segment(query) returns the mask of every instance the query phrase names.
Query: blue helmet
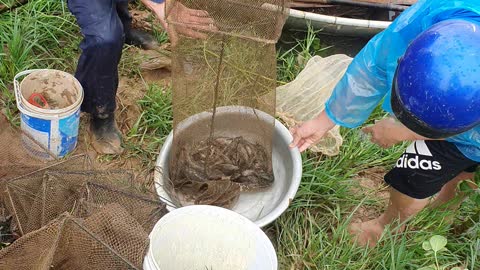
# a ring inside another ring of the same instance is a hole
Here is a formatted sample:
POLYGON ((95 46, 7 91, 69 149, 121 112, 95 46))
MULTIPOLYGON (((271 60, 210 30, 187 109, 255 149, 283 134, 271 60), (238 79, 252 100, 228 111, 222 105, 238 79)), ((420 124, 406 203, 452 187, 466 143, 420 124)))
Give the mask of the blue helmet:
POLYGON ((393 82, 391 103, 393 111, 398 120, 410 129, 418 134, 432 139, 449 137, 466 131, 480 124, 480 22, 456 19, 439 22, 420 34, 409 46, 403 56, 399 61, 393 82))

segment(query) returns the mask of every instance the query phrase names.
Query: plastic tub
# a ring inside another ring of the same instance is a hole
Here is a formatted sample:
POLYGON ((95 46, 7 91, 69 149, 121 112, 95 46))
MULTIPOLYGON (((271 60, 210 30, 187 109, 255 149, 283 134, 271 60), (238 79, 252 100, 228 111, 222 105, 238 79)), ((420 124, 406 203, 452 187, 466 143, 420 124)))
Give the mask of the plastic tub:
POLYGON ((277 257, 273 245, 263 231, 257 226, 246 218, 232 211, 223 208, 212 206, 196 205, 185 207, 172 211, 159 220, 150 235, 150 245, 144 263, 144 270, 182 270, 186 269, 211 270, 278 270, 277 257))
MULTIPOLYGON (((275 180, 271 188, 254 192, 242 192, 236 204, 230 209, 240 214, 249 219, 260 227, 263 227, 269 224, 279 217, 288 207, 291 201, 293 200, 301 181, 302 171, 302 162, 300 153, 297 148, 292 149, 288 147, 292 140, 292 136, 286 127, 278 121, 274 119, 275 123, 273 137, 272 160, 273 169, 275 180)), ((161 200, 170 205, 167 209, 171 210, 180 206, 173 204, 168 192, 164 189, 163 184, 168 178, 169 174, 169 166, 173 142, 173 133, 171 133, 166 140, 159 155, 156 163, 157 169, 154 176, 156 189, 161 200)), ((179 124, 186 133, 195 134, 195 130, 198 130, 198 126, 207 125, 210 121, 212 112, 204 112, 192 116, 179 124)), ((225 106, 217 109, 217 119, 222 118, 227 121, 230 117, 232 122, 239 121, 246 119, 233 114, 243 111, 246 114, 252 110, 251 108, 236 106, 225 106)), ((256 110, 256 116, 263 120, 267 128, 271 126, 272 116, 261 111, 256 110)), ((249 131, 241 130, 235 130, 236 134, 247 135, 249 131)))

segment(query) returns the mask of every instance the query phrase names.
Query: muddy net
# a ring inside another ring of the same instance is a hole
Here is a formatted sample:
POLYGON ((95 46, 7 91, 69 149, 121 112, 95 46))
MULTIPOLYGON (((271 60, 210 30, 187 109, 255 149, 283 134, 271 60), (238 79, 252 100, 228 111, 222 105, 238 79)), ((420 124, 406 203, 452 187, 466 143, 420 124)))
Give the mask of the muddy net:
POLYGON ((22 136, 22 132, 0 117, 2 124, 0 134, 1 143, 8 139, 9 143, 0 148, 0 194, 2 243, 11 243, 0 251, 0 269, 142 269, 142 263, 149 243, 148 235, 156 223, 167 211, 164 203, 160 202, 155 194, 146 194, 135 185, 133 172, 122 170, 98 171, 94 169, 93 164, 87 155, 75 155, 60 160, 53 158, 48 161, 35 158, 35 152, 25 144, 25 139, 32 139, 27 142, 40 147, 32 138, 22 136), (11 155, 9 159, 4 155, 11 155))
MULTIPOLYGON (((92 170, 72 171, 57 170, 61 167, 54 166, 9 181, 6 185, 6 207, 12 215, 21 237, 8 247, 0 251, 0 269, 140 269, 148 246, 148 234, 156 223, 167 211, 164 204, 136 190, 132 184, 133 174, 127 171, 96 171, 92 170)), ((76 164, 83 161, 75 158, 68 161, 76 164)))
POLYGON ((8 179, 11 179, 28 173, 55 163, 55 156, 46 149, 38 142, 28 134, 11 125, 4 115, 0 113, 0 185, 8 179))
POLYGON ((138 229, 140 225, 119 205, 111 204, 84 219, 76 218, 68 213, 64 213, 41 228, 26 235, 16 241, 7 248, 0 251, 0 269, 6 269, 140 269, 148 246, 148 236, 146 232, 138 229))
MULTIPOLYGON (((9 243, 18 238, 17 234, 11 230, 13 218, 11 214, 6 208, 4 201, 6 197, 6 185, 7 181, 33 172, 42 168, 50 166, 59 162, 55 160, 54 155, 44 148, 41 144, 36 141, 26 133, 22 132, 20 129, 13 126, 1 112, 0 114, 0 248, 5 243, 9 243)), ((65 164, 66 168, 71 165, 75 169, 80 168, 81 164, 70 164, 65 164)))
POLYGON ((275 46, 287 15, 287 1, 271 0, 254 0, 246 1, 224 0, 179 0, 167 2, 167 20, 172 27, 178 39, 173 49, 172 60, 172 72, 174 135, 169 168, 162 168, 166 190, 176 205, 204 204, 215 205, 230 208, 236 201, 242 191, 249 191, 271 187, 274 180, 272 165, 272 144, 275 120, 276 57, 275 46), (188 24, 180 18, 182 13, 189 9, 196 10, 209 24, 188 24))

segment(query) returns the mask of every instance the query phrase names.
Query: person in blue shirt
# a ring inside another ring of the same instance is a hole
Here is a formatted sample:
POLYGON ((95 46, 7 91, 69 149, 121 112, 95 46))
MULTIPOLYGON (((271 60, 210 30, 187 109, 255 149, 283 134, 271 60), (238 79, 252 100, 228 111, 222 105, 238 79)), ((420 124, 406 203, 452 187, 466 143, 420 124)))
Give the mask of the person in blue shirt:
POLYGON ((323 137, 335 125, 351 128, 363 125, 377 105, 383 102, 382 108, 391 115, 363 129, 371 136, 371 141, 383 147, 389 147, 403 141, 413 141, 384 178, 390 189, 390 201, 385 212, 378 218, 362 223, 351 224, 349 230, 360 244, 374 246, 378 241, 385 227, 395 221, 405 222, 427 206, 435 206, 447 202, 456 196, 456 187, 460 181, 472 179, 480 161, 480 1, 458 0, 421 0, 404 12, 385 30, 374 37, 353 60, 325 106, 325 110, 317 117, 291 129, 293 140, 291 146, 303 151, 323 137))
MULTIPOLYGON (((92 140, 92 145, 97 152, 105 154, 119 154, 123 152, 121 144, 121 134, 115 122, 114 114, 116 107, 116 93, 118 85, 118 66, 121 56, 124 42, 133 45, 148 49, 152 48, 154 40, 149 34, 131 28, 132 17, 128 10, 128 0, 68 0, 67 4, 70 11, 75 16, 84 38, 80 45, 82 52, 79 59, 75 75, 84 89, 84 100, 81 107, 82 111, 90 114, 91 118, 89 128, 92 140)), ((186 8, 178 1, 168 9, 186 24, 196 24, 195 30, 180 26, 176 26, 174 31, 167 23, 165 17, 165 0, 141 0, 143 4, 155 14, 163 28, 168 32, 172 46, 176 43, 179 34, 200 39, 204 36, 199 30, 211 28, 214 23, 205 11, 186 8)))

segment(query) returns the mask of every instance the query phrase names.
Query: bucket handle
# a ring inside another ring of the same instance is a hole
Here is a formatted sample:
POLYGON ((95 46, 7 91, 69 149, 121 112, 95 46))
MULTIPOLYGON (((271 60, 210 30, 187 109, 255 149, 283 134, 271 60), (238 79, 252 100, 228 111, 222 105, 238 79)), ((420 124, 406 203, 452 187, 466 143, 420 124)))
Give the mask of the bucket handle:
MULTIPOLYGON (((14 85, 14 92, 18 109, 24 114, 28 114, 27 113, 23 107, 21 100, 21 96, 19 78, 30 74, 34 72, 41 71, 46 71, 49 69, 33 69, 29 70, 26 70, 19 73, 15 76, 13 81, 14 85)), ((36 117, 42 117, 42 116, 33 112, 28 112, 29 115, 32 115, 36 117)))

